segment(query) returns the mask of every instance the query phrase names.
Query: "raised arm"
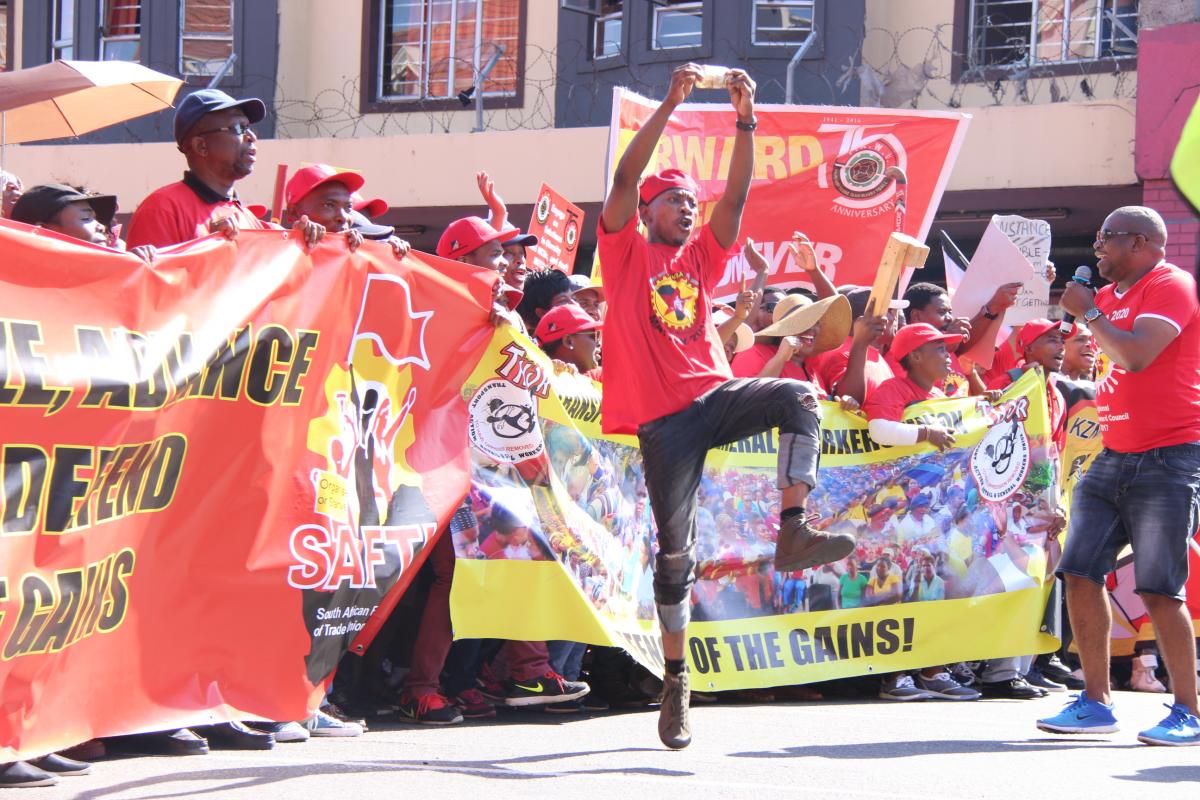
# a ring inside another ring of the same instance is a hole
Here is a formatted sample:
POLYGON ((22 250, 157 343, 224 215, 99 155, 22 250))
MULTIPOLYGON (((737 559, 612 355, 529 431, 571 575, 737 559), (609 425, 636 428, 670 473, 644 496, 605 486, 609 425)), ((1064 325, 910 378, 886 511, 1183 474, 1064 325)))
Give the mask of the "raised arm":
POLYGON ((804 271, 807 277, 813 284, 818 299, 823 299, 837 295, 837 290, 828 277, 819 267, 811 240, 803 232, 795 231, 789 246, 797 263, 804 271))
POLYGON ((714 208, 709 225, 718 243, 723 247, 732 247, 739 235, 742 215, 754 170, 754 138, 753 127, 756 123, 754 112, 755 83, 744 70, 730 70, 728 82, 731 103, 737 113, 738 126, 725 191, 714 208))
POLYGON ((654 153, 657 143, 674 109, 686 99, 702 75, 702 68, 695 64, 689 63, 676 68, 672 73, 671 84, 666 97, 636 134, 618 163, 609 193, 602 210, 601 221, 605 231, 612 233, 621 230, 638 211, 638 184, 642 174, 654 153))
POLYGON ((1004 284, 997 288, 991 299, 969 320, 969 334, 963 338, 956 352, 960 354, 968 352, 979 341, 994 342, 1003 324, 1004 314, 1006 310, 1014 305, 1022 284, 1018 282, 1004 284))
POLYGON ((507 221, 507 206, 496 190, 494 183, 486 171, 480 171, 476 173, 477 185, 482 196, 489 209, 489 222, 494 229, 502 230, 507 221))

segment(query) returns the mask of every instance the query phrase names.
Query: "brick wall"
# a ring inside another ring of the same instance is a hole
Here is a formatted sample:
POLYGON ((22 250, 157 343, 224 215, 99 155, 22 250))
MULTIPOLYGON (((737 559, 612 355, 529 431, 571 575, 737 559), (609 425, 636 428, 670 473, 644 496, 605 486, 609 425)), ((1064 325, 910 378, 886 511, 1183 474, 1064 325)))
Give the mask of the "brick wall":
POLYGON ((1195 274, 1200 274, 1200 215, 1177 190, 1170 179, 1146 179, 1143 183, 1143 204, 1156 210, 1162 215, 1167 225, 1168 239, 1166 256, 1168 261, 1195 274))

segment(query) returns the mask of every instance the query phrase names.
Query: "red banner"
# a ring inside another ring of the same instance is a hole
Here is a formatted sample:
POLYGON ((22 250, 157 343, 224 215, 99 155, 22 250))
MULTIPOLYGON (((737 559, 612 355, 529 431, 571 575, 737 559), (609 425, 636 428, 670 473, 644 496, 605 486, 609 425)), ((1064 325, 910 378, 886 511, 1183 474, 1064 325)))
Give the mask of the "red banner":
MULTIPOLYGON (((818 263, 836 284, 871 285, 889 234, 897 230, 924 241, 931 225, 970 118, 959 112, 773 105, 758 105, 754 178, 743 216, 741 235, 755 240, 771 263, 769 284, 791 286, 808 282, 786 247, 794 230, 802 230, 813 240, 818 263)), ((699 182, 702 217, 707 221, 714 205, 724 191, 735 139, 735 114, 729 103, 679 105, 664 131, 648 172, 678 167, 699 182)), ((608 175, 612 172, 631 139, 659 103, 616 88, 610 136, 608 175)), ((723 281, 713 290, 716 297, 732 297, 742 276, 753 276, 741 252, 729 259, 723 281)))
POLYGON ((0 224, 0 465, 5 489, 0 499, 0 762, 46 753, 101 735, 163 729, 247 716, 284 720, 304 718, 344 651, 364 647, 381 615, 401 592, 468 486, 467 419, 461 388, 491 337, 487 319, 494 273, 420 254, 398 262, 386 246, 369 242, 352 255, 335 235, 309 253, 287 233, 243 231, 235 243, 212 237, 175 249, 148 268, 139 259, 11 223, 0 224))
POLYGON ((583 210, 552 189, 549 185, 542 183, 528 230, 539 238, 538 246, 529 250, 528 256, 529 268, 537 270, 556 268, 570 274, 573 270, 584 214, 583 210))

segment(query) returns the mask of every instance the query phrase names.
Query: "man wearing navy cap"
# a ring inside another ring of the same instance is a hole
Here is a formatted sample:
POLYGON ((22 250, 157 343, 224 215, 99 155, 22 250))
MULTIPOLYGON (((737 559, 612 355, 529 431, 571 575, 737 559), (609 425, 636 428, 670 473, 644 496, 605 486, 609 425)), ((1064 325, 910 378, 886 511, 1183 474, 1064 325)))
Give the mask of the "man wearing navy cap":
POLYGON ((241 204, 234 190, 235 183, 251 174, 255 162, 257 138, 250 126, 261 121, 267 115, 264 103, 256 98, 238 100, 217 89, 204 89, 186 96, 175 110, 174 133, 178 148, 185 156, 188 166, 181 181, 163 187, 150 194, 135 211, 129 226, 127 242, 130 247, 145 245, 166 247, 220 231, 232 239, 241 228, 260 229, 272 227, 257 218, 241 204))

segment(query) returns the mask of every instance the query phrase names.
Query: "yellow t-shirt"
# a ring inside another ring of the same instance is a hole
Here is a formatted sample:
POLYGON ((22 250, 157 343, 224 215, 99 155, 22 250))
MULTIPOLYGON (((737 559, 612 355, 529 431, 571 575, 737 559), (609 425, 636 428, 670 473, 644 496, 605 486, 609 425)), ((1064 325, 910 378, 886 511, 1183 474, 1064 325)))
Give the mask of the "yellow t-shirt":
POLYGON ((883 578, 882 585, 877 582, 877 576, 873 571, 871 579, 868 582, 868 588, 876 595, 887 593, 893 587, 899 584, 900 578, 895 574, 890 572, 883 578))

